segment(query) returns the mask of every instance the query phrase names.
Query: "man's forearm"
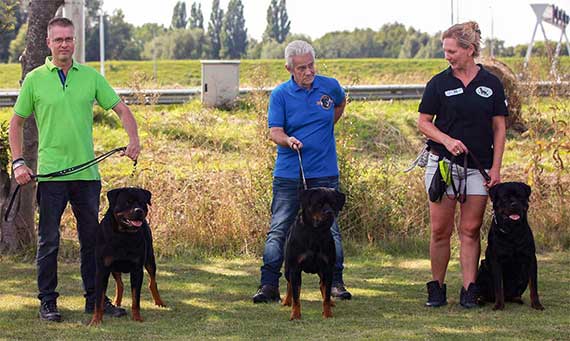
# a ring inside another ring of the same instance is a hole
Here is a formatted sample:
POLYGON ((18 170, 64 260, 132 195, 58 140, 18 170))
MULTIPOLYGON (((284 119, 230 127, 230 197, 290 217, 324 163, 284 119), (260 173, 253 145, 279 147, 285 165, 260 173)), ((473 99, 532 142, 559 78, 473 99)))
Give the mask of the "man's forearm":
POLYGON ((22 146, 23 142, 23 125, 24 119, 14 114, 10 122, 9 131, 9 143, 12 156, 12 160, 20 158, 23 156, 22 146))

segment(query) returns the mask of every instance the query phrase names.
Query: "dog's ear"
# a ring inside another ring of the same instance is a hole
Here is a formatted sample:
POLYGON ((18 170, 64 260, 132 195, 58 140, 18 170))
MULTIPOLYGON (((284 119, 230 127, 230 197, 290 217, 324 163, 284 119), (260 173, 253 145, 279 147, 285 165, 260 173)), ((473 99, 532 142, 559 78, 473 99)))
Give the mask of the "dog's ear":
POLYGON ((531 187, 525 183, 521 183, 521 187, 524 188, 525 192, 527 196, 527 200, 531 199, 530 198, 531 192, 531 187))
POLYGON ((341 211, 344 206, 346 198, 345 194, 337 190, 336 189, 334 194, 335 196, 335 205, 334 209, 338 212, 339 211, 341 211))
POLYGON ((107 197, 109 204, 109 208, 111 208, 115 206, 116 201, 118 194, 124 189, 122 188, 116 188, 118 189, 114 189, 107 192, 107 197))
POLYGON ((498 186, 500 186, 500 184, 497 184, 489 188, 489 196, 491 201, 493 202, 496 196, 496 191, 497 193, 498 186))
POLYGON ((144 189, 140 189, 143 194, 144 200, 145 203, 150 206, 152 205, 151 202, 151 197, 152 195, 150 191, 144 189))

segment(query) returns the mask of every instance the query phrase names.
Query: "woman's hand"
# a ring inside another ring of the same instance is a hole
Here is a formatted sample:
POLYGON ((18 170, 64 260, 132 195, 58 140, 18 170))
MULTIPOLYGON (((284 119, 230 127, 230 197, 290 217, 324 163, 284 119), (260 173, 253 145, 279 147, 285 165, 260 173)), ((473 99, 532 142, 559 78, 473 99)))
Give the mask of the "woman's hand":
POLYGON ((501 182, 500 175, 500 170, 497 168, 491 168, 489 171, 489 175, 491 179, 491 180, 485 183, 486 188, 488 189, 501 182))
POLYGON ((459 140, 450 137, 443 141, 444 145, 449 152, 453 155, 457 156, 463 153, 468 153, 468 150, 466 146, 459 140))

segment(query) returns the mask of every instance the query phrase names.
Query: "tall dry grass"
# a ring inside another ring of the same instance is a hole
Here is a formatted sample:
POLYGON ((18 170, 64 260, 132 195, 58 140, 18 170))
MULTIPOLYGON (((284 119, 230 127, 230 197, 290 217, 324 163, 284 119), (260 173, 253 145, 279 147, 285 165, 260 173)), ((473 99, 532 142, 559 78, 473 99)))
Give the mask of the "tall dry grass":
MULTIPOLYGON (((178 114, 175 107, 142 106, 137 114, 144 151, 134 176, 130 178, 131 166, 122 161, 112 160, 101 166, 105 190, 122 186, 139 186, 151 190, 153 197, 149 220, 153 230, 157 251, 161 256, 259 254, 264 243, 270 217, 271 189, 275 147, 269 140, 266 118, 268 96, 261 90, 239 101, 236 107, 228 111, 203 108, 199 105, 183 106, 186 111, 178 114)), ((409 247, 419 240, 427 240, 429 233, 429 213, 421 169, 408 173, 401 172, 420 147, 422 139, 417 132, 408 133, 409 128, 390 123, 379 116, 373 125, 361 125, 363 114, 349 102, 346 114, 336 126, 337 143, 341 176, 341 188, 348 196, 347 204, 341 213, 339 223, 344 238, 358 244, 375 244, 390 241, 409 247)), ((511 133, 503 179, 529 182, 533 188, 530 220, 540 247, 553 249, 570 248, 568 186, 569 116, 568 100, 562 103, 554 92, 551 99, 538 99, 532 95, 524 96, 523 117, 528 130, 525 134, 511 133)), ((99 129, 108 129, 108 135, 97 144, 101 152, 112 144, 119 129, 116 119, 112 116, 99 119, 99 129)), ((262 89, 267 85, 267 71, 261 64, 256 70, 255 88, 262 89)), ((64 217, 65 238, 75 240, 73 220, 69 213, 64 217)), ((415 122, 415 113, 402 113, 415 122)), ((488 226, 490 211, 489 206, 484 226, 488 226)), ((103 193, 102 212, 107 208, 103 193)), ((145 79, 137 79, 134 83, 143 84, 145 79)), ((527 89, 529 95, 535 93, 536 89, 527 89)))

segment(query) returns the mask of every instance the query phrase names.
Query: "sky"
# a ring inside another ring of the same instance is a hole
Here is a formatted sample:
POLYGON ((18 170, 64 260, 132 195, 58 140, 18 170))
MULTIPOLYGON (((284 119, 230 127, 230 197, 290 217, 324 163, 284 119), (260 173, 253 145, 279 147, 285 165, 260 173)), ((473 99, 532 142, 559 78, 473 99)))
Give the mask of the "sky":
MULTIPOLYGON (((430 34, 445 30, 452 24, 452 4, 454 23, 474 20, 478 22, 482 32, 482 39, 493 37, 505 41, 506 46, 529 43, 536 23, 536 17, 530 5, 532 3, 550 3, 546 1, 528 0, 350 0, 287 0, 287 10, 291 25, 291 32, 304 34, 316 39, 331 31, 350 30, 357 28, 370 28, 377 31, 383 24, 397 22, 430 34)), ((174 6, 178 0, 103 0, 103 10, 109 13, 118 8, 123 10, 126 21, 138 26, 148 22, 155 22, 169 27, 174 6)), ((242 0, 248 36, 260 40, 266 25, 266 13, 270 0, 242 0)), ((185 0, 188 16, 193 2, 201 3, 206 29, 209 19, 212 0, 185 0)), ((558 41, 561 31, 548 24, 544 23, 548 40, 558 41)), ((570 14, 570 0, 558 0, 551 3, 563 9, 570 14)), ((229 0, 220 0, 220 7, 226 10, 229 0)), ((544 40, 540 28, 537 33, 537 40, 544 40)))

